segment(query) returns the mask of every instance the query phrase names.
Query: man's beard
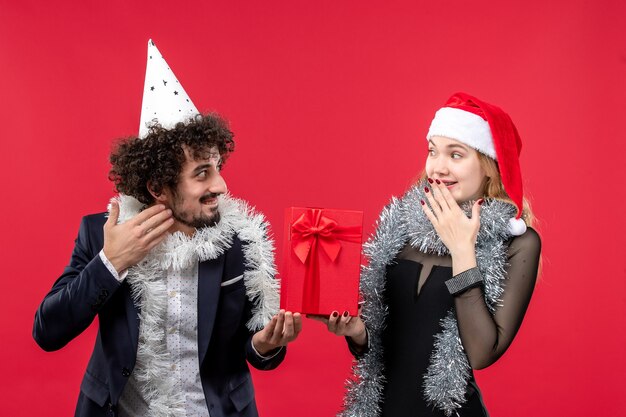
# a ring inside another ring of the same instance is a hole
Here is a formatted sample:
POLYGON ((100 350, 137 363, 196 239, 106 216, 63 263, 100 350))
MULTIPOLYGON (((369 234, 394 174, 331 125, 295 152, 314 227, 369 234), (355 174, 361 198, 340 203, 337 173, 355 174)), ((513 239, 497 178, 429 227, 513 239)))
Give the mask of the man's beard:
MULTIPOLYGON (((200 229, 206 227, 214 227, 220 220, 220 214, 217 207, 211 210, 211 215, 206 216, 203 212, 198 216, 191 215, 184 211, 178 209, 181 202, 182 201, 177 195, 171 208, 172 212, 172 217, 180 223, 187 226, 197 229, 200 229)), ((212 198, 217 198, 220 194, 210 193, 200 197, 200 201, 201 205, 205 201, 212 198)))

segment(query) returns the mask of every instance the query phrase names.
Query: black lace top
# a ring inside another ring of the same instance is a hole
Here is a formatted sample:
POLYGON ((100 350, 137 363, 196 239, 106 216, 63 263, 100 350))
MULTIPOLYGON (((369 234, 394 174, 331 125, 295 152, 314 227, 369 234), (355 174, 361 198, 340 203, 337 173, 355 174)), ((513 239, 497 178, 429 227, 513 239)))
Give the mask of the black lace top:
MULTIPOLYGON (((397 256, 394 263, 387 268, 385 299, 389 312, 383 337, 386 382, 384 387, 382 415, 390 417, 415 416, 444 416, 443 412, 425 403, 423 392, 423 377, 430 362, 435 335, 441 331, 440 322, 451 308, 455 307, 459 331, 463 346, 473 369, 485 368, 495 362, 509 347, 522 322, 534 288, 537 275, 541 243, 538 234, 530 227, 525 234, 511 239, 508 250, 507 278, 501 305, 492 316, 488 310, 480 287, 470 289, 456 296, 451 296, 444 282, 452 277, 451 258, 422 253, 407 245, 397 256)), ((478 389, 473 377, 469 381, 465 405, 457 410, 460 416, 481 416, 486 415, 478 389)))

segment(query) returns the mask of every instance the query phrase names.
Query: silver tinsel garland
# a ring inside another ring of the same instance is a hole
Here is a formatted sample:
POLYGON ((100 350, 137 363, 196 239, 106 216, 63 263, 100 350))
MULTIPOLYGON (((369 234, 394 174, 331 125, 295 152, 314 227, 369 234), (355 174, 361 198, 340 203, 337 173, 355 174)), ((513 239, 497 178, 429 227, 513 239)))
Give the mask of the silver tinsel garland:
MULTIPOLYGON (((268 235, 268 226, 263 215, 257 213, 243 201, 227 195, 220 195, 219 200, 220 221, 217 225, 200 229, 191 237, 178 232, 170 235, 138 264, 130 268, 126 280, 130 286, 133 300, 138 309, 140 322, 138 348, 133 375, 143 398, 149 406, 149 415, 156 417, 175 417, 185 415, 183 394, 177 389, 170 366, 170 355, 166 343, 165 324, 167 309, 167 288, 166 281, 167 269, 178 270, 188 267, 194 263, 217 258, 230 248, 235 234, 241 240, 245 263, 244 280, 247 296, 253 307, 252 316, 245 326, 251 331, 258 331, 279 311, 279 282, 275 278, 273 244, 268 235)), ((117 198, 120 209, 119 223, 123 223, 134 217, 143 209, 143 205, 134 198, 123 195, 117 198)))
MULTIPOLYGON (((369 260, 369 265, 362 268, 360 289, 363 297, 362 313, 369 335, 370 348, 353 366, 353 377, 347 381, 347 390, 342 417, 377 417, 380 413, 380 406, 385 380, 383 365, 383 348, 381 339, 387 315, 387 307, 384 301, 386 266, 391 264, 398 253, 407 243, 423 252, 444 256, 450 253, 423 212, 420 200, 428 201, 423 192, 425 184, 419 184, 412 188, 399 200, 394 198, 380 215, 375 233, 364 246, 364 251, 369 260)), ((434 350, 431 355, 429 368, 424 376, 424 398, 450 417, 465 401, 465 395, 471 370, 459 336, 455 312, 451 310, 441 322, 442 331, 435 336, 434 350)), ((500 303, 506 274, 507 251, 506 242, 512 237, 508 229, 508 222, 516 213, 516 209, 512 204, 487 198, 481 209, 481 223, 476 246, 477 265, 483 276, 485 303, 492 314, 500 303)), ((471 202, 461 206, 469 216, 471 210, 471 202)))

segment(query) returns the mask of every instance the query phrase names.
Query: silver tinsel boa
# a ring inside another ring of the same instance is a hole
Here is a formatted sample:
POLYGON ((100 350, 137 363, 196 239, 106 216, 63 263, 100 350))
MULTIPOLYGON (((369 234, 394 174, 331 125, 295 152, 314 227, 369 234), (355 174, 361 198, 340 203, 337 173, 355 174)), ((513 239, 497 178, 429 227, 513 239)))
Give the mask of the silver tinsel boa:
MULTIPOLYGON (((195 263, 217 258, 230 248, 235 235, 244 243, 242 247, 245 263, 243 278, 247 296, 253 307, 251 319, 245 325, 253 332, 261 329, 279 309, 279 281, 275 279, 274 254, 273 242, 269 237, 269 227, 263 215, 256 212, 243 201, 227 195, 220 195, 219 202, 220 221, 214 226, 200 229, 191 237, 178 232, 171 234, 148 254, 144 260, 129 269, 126 279, 130 286, 133 300, 138 309, 140 322, 138 348, 133 376, 136 380, 143 399, 149 404, 149 415, 156 417, 176 417, 185 415, 183 395, 177 388, 170 367, 171 363, 166 341, 165 324, 167 309, 167 294, 166 275, 168 269, 181 270, 195 263)), ((121 195, 117 198, 120 209, 118 222, 122 223, 136 216, 144 207, 142 203, 132 197, 121 195)))
MULTIPOLYGON (((400 199, 393 198, 388 206, 384 208, 377 223, 377 229, 364 246, 364 251, 370 263, 362 268, 360 289, 363 297, 362 313, 369 335, 370 350, 353 365, 353 377, 346 382, 347 390, 341 417, 373 417, 381 415, 380 405, 385 382, 383 359, 382 332, 385 327, 387 309, 383 295, 385 288, 386 268, 407 243, 417 250, 441 256, 449 255, 449 251, 422 210, 420 200, 426 200, 423 183, 413 187, 400 199)), ((428 402, 450 416, 466 401, 465 396, 471 369, 459 336, 455 312, 452 308, 441 322, 442 331, 436 337, 427 372, 424 376, 423 392, 415 395, 423 395, 428 402)), ((500 303, 506 277, 507 249, 506 243, 512 236, 508 227, 509 219, 517 214, 515 206, 499 200, 486 199, 481 209, 481 223, 476 245, 477 264, 484 280, 484 298, 489 311, 493 314, 500 303)), ((471 214, 471 202, 461 206, 467 214, 471 214)))

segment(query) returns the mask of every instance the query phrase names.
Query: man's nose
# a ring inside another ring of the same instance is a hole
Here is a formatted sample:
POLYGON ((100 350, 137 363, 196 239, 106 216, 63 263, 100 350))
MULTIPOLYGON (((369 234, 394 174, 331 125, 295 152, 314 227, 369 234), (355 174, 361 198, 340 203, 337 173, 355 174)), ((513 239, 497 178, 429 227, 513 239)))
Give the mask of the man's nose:
POLYGON ((216 170, 209 185, 209 191, 216 194, 223 194, 227 192, 227 187, 225 181, 221 175, 219 171, 216 170))

